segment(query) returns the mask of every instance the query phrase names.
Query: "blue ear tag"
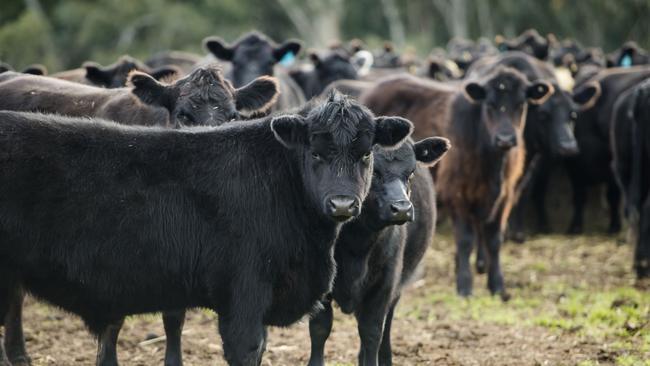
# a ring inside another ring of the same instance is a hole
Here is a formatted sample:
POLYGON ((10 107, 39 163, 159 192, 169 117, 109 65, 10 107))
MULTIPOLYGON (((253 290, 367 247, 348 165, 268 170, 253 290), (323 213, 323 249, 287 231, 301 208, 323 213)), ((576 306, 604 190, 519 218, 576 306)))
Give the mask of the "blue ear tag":
POLYGON ((619 66, 622 67, 627 68, 632 66, 632 57, 628 54, 626 54, 626 55, 622 57, 619 63, 619 66))
POLYGON ((293 52, 290 51, 286 53, 285 54, 279 62, 282 66, 287 67, 291 66, 295 61, 295 56, 293 52))

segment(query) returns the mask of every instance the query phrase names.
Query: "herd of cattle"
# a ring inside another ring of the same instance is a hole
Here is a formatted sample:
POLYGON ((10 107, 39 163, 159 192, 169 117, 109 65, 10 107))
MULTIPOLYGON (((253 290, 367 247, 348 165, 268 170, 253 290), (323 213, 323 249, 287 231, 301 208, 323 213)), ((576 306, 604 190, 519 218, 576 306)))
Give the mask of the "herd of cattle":
POLYGON ((29 365, 22 329, 22 305, 25 292, 80 316, 98 340, 97 365, 117 365, 117 337, 126 315, 162 312, 167 339, 165 365, 182 365, 181 334, 186 308, 203 307, 217 312, 225 357, 230 365, 260 365, 266 342, 266 326, 288 326, 310 313, 311 365, 324 365, 324 347, 332 326, 332 301, 357 318, 360 340, 359 365, 391 365, 390 329, 395 307, 403 288, 408 285, 434 236, 437 205, 451 218, 456 242, 457 293, 466 297, 472 294, 471 252, 477 247, 476 272, 486 273, 489 292, 508 300, 498 254, 505 235, 523 242, 525 203, 534 203, 540 231, 548 224, 544 204, 550 169, 564 163, 573 187, 574 213, 569 232, 581 233, 587 187, 606 183, 611 233, 621 229, 620 196, 636 240, 635 267, 638 277, 650 277, 650 55, 630 41, 612 54, 530 30, 513 39, 451 40, 446 50, 435 49, 426 63, 397 53, 388 45, 373 54, 358 40, 309 54, 309 61, 299 61, 301 42, 290 40, 278 45, 259 32, 248 33, 231 45, 214 36, 203 40, 208 56, 172 51, 158 53, 144 63, 125 55, 109 67, 87 62, 82 67, 45 76, 47 70, 37 64, 17 73, 8 65, 0 64, 0 323, 4 328, 4 341, 0 343, 0 366, 29 365))

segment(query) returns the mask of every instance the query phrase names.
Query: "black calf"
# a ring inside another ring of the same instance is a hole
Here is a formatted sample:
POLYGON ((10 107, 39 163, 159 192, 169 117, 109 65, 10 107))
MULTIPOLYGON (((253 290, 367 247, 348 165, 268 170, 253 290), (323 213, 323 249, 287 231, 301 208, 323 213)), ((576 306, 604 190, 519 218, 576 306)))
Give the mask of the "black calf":
POLYGON ((448 140, 440 138, 428 138, 415 144, 408 143, 393 152, 374 148, 375 160, 372 185, 364 204, 363 214, 343 227, 335 248, 335 257, 337 264, 337 273, 332 294, 324 302, 324 310, 314 315, 310 322, 310 334, 312 342, 310 366, 324 366, 324 347, 332 326, 332 300, 336 300, 343 312, 355 315, 361 340, 361 347, 358 361, 360 365, 391 365, 390 326, 394 311, 402 289, 410 278, 421 259, 427 246, 431 243, 435 225, 435 204, 432 180, 425 166, 433 166, 450 147, 448 140), (416 161, 423 162, 422 166, 416 167, 416 161))

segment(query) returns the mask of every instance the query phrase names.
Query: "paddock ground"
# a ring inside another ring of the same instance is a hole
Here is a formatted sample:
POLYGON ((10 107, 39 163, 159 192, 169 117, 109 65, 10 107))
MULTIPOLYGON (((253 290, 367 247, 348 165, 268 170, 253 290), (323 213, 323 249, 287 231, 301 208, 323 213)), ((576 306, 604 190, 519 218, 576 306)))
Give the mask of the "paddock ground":
MULTIPOLYGON (((427 254, 423 274, 403 297, 394 322, 393 343, 394 365, 650 365, 650 285, 635 282, 631 268, 632 248, 620 237, 589 236, 571 237, 557 235, 536 237, 522 246, 511 243, 505 244, 503 259, 504 273, 513 298, 506 304, 486 293, 484 276, 475 277, 475 296, 468 300, 455 297, 453 283, 453 240, 449 234, 438 235, 427 254)), ((35 365, 88 365, 94 362, 96 345, 79 319, 28 298, 25 310, 25 326, 28 348, 35 365)), ((121 334, 118 352, 122 365, 163 365, 164 339, 160 315, 128 318, 121 334)), ((221 342, 216 332, 216 316, 205 310, 189 311, 183 339, 185 365, 223 365, 221 342)), ((271 329, 263 365, 305 365, 309 354, 308 322, 304 321, 288 329, 271 329)), ((326 349, 328 365, 355 365, 358 344, 355 321, 337 311, 333 331, 326 349)))

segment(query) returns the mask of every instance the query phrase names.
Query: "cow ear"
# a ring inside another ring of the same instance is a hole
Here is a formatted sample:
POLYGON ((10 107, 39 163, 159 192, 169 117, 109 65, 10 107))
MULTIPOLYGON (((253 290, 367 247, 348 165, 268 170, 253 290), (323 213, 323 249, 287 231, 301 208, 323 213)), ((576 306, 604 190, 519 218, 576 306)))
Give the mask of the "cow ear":
POLYGON ((435 80, 439 80, 438 77, 443 70, 443 66, 439 60, 434 59, 430 59, 428 63, 428 67, 427 74, 428 72, 428 77, 435 80))
POLYGON ((86 78, 91 82, 96 85, 105 86, 109 86, 111 79, 111 73, 100 65, 96 63, 92 62, 85 62, 82 66, 86 71, 86 78))
POLYGON ((162 66, 152 70, 149 74, 155 79, 158 80, 167 79, 178 77, 182 73, 180 69, 176 66, 172 65, 165 65, 167 66, 162 66))
POLYGON ((143 103, 151 105, 160 106, 171 110, 173 106, 171 102, 169 87, 159 82, 151 76, 142 72, 134 71, 129 74, 128 82, 134 86, 131 92, 139 98, 143 103))
POLYGON ((602 92, 600 83, 593 81, 582 85, 578 90, 574 91, 572 98, 574 102, 580 106, 580 110, 586 110, 592 108, 598 100, 602 92))
POLYGON ((309 58, 312 63, 315 67, 319 67, 321 64, 321 60, 317 53, 313 50, 309 52, 309 58))
POLYGON ((442 158, 451 147, 450 141, 448 139, 440 137, 430 137, 419 141, 414 144, 414 148, 416 157, 416 160, 426 167, 432 167, 442 158))
POLYGON ((48 71, 46 67, 44 65, 38 64, 34 64, 27 67, 21 71, 21 72, 25 74, 38 75, 47 75, 48 71))
POLYGON ((389 117, 379 117, 375 118, 376 125, 375 130, 375 139, 374 143, 386 148, 397 148, 409 137, 413 130, 413 124, 408 120, 404 118, 393 116, 389 117))
POLYGON ((205 38, 203 42, 205 48, 215 56, 219 59, 226 61, 231 61, 234 55, 234 48, 227 45, 227 43, 220 38, 215 36, 205 38))
POLYGON ((554 87, 548 82, 544 80, 538 80, 529 85, 526 90, 526 96, 530 104, 540 105, 547 101, 550 96, 554 93, 554 87))
POLYGON ((486 98, 487 92, 483 86, 475 82, 469 82, 463 87, 463 91, 465 98, 469 101, 473 103, 479 103, 486 98))
POLYGON ((290 52, 294 55, 298 55, 302 46, 300 42, 296 40, 288 40, 273 50, 273 55, 276 60, 279 61, 288 53, 290 52))
POLYGON ((306 144, 307 140, 307 125, 304 118, 298 115, 284 115, 273 118, 271 121, 270 127, 273 132, 275 137, 281 144, 290 149, 292 149, 300 146, 306 144))
POLYGON ((258 113, 263 113, 270 109, 276 102, 279 94, 279 85, 277 79, 273 77, 263 76, 257 78, 248 84, 235 90, 235 95, 236 109, 244 115, 250 115, 258 113))

